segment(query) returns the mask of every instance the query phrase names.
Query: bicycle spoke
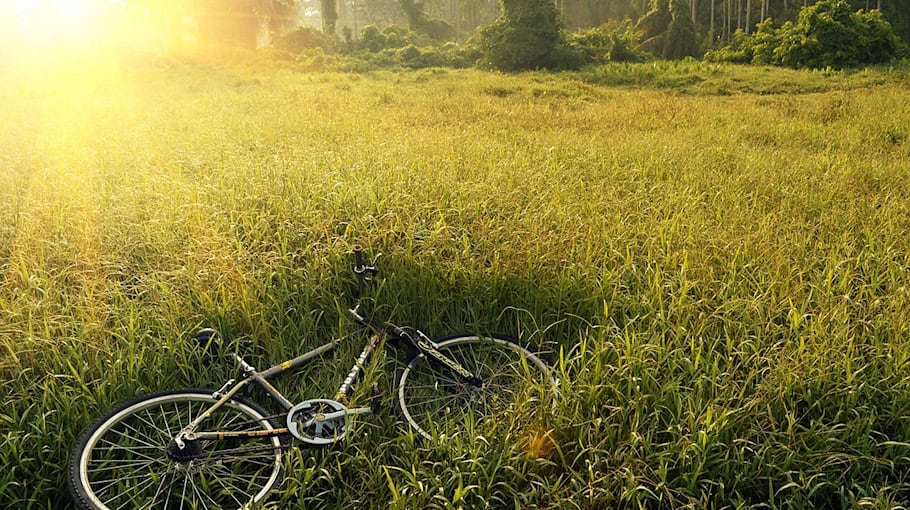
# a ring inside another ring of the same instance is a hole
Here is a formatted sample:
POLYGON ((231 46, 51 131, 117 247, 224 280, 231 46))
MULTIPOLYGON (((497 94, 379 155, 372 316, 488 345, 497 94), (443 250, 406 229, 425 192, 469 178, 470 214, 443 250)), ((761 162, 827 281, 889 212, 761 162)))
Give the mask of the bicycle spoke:
POLYGON ((199 500, 201 503, 204 509, 208 510, 208 506, 205 502, 205 498, 208 498, 215 506, 215 508, 220 508, 217 502, 216 502, 209 496, 198 488, 193 480, 190 477, 190 484, 195 494, 199 496, 199 500))
MULTIPOLYGON (((221 482, 231 486, 234 489, 238 491, 242 494, 247 498, 252 499, 254 494, 248 494, 245 490, 238 487, 226 479, 222 478, 218 478, 221 482)), ((244 478, 234 474, 222 466, 219 466, 221 471, 223 471, 228 478, 231 479, 238 478, 242 479, 244 478)), ((247 484, 247 486, 252 485, 252 478, 247 484)))
MULTIPOLYGON (((128 435, 126 433, 117 431, 116 429, 111 429, 111 431, 119 434, 124 437, 128 438, 147 446, 156 446, 150 443, 128 435)), ((154 441, 154 440, 136 429, 132 427, 124 422, 119 423, 137 434, 142 436, 150 441, 154 441)))
MULTIPOLYGON (((149 505, 150 508, 154 508, 154 505, 157 503, 159 494, 160 494, 170 473, 165 473, 161 478, 161 482, 160 482, 152 499, 149 505)), ((165 500, 165 505, 167 504, 167 500, 165 500)))
POLYGON ((185 476, 184 480, 182 492, 180 500, 180 508, 181 510, 184 508, 184 504, 186 500, 185 496, 186 494, 186 489, 188 480, 185 476))
POLYGON ((102 441, 112 446, 122 450, 152 450, 163 451, 163 448, 159 446, 135 446, 127 447, 102 438, 98 441, 102 441))
POLYGON ((94 487, 97 484, 108 483, 99 489, 95 490, 95 494, 99 495, 118 483, 128 480, 132 480, 136 479, 145 478, 149 476, 149 474, 134 475, 136 476, 127 477, 115 478, 107 480, 97 480, 91 483, 94 487))
MULTIPOLYGON (((121 491, 112 498, 103 503, 110 508, 110 503, 114 502, 122 496, 126 496, 128 499, 114 510, 119 510, 134 502, 132 496, 128 493, 124 491, 121 491)), ((142 483, 136 485, 137 488, 140 487, 144 488, 147 484, 148 485, 152 484, 154 479, 150 478, 142 483)))

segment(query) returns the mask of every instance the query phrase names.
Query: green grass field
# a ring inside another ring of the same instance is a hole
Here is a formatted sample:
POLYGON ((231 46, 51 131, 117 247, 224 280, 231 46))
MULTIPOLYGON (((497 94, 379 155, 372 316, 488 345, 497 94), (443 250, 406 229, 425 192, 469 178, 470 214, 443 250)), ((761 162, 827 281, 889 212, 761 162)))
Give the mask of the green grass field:
MULTIPOLYGON (((499 444, 456 439, 437 446, 414 444, 389 394, 382 416, 358 419, 356 431, 337 447, 292 453, 291 473, 276 501, 281 508, 892 508, 910 505, 910 79, 905 69, 826 74, 693 63, 618 65, 574 73, 501 75, 470 70, 361 74, 306 74, 283 68, 162 62, 64 68, 51 73, 8 67, 0 84, 0 465, 0 508, 69 508, 64 479, 67 457, 80 431, 113 405, 145 392, 175 387, 218 387, 231 367, 203 369, 191 333, 206 324, 254 341, 253 357, 262 368, 350 330, 339 312, 349 278, 347 254, 355 242, 384 253, 374 313, 437 335, 462 330, 502 331, 550 351, 564 395, 553 415, 533 418, 535 426, 552 429, 559 448, 543 460, 527 458, 517 437, 499 444)), ((276 384, 299 399, 330 395, 361 345, 353 345, 276 384)), ((377 372, 378 381, 389 391, 392 376, 377 372)))

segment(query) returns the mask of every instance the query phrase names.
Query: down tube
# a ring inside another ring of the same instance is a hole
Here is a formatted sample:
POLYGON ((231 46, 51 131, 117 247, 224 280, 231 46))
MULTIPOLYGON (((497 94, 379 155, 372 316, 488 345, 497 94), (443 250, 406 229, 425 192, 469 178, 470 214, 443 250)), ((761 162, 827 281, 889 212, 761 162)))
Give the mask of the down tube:
POLYGON ((334 400, 339 401, 343 400, 346 396, 350 388, 366 361, 370 354, 378 344, 380 340, 380 336, 377 333, 371 336, 370 340, 363 350, 342 384, 339 388, 334 397, 334 400))

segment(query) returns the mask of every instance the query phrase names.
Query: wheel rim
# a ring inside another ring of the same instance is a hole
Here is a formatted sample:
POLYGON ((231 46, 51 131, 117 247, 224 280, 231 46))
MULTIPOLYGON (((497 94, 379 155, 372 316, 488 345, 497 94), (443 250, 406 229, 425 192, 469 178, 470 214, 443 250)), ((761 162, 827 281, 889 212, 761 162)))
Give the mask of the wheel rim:
POLYGON ((544 388, 543 392, 536 392, 536 396, 554 401, 556 382, 550 375, 549 368, 540 358, 517 344, 502 339, 465 336, 439 343, 439 350, 457 361, 484 380, 483 388, 474 388, 454 376, 431 367, 422 354, 414 358, 402 374, 398 390, 399 403, 406 419, 413 429, 426 439, 432 440, 443 435, 453 425, 458 428, 508 411, 515 403, 515 399, 535 384, 544 388))
MULTIPOLYGON (((249 440, 240 443, 224 441, 199 442, 200 456, 184 462, 171 461, 167 453, 168 444, 181 428, 214 402, 210 396, 202 394, 171 394, 144 400, 122 410, 104 422, 87 441, 80 458, 80 481, 91 502, 99 508, 113 510, 139 507, 146 508, 183 508, 188 504, 190 508, 244 508, 263 499, 278 481, 281 464, 280 442, 277 437, 249 440)), ((274 429, 263 415, 251 407, 232 400, 220 408, 204 422, 216 430, 227 430, 245 423, 241 430, 274 429)))

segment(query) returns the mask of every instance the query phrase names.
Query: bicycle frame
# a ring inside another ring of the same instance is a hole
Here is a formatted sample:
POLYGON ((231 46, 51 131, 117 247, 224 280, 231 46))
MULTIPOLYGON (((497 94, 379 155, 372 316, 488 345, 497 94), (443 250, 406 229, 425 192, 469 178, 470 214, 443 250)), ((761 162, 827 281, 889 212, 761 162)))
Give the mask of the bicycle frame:
MULTIPOLYGON (((204 421, 248 384, 255 383, 260 387, 287 412, 295 405, 267 380, 299 366, 332 350, 342 343, 342 339, 336 339, 313 349, 295 358, 276 364, 261 372, 256 369, 237 354, 232 355, 245 372, 243 378, 238 381, 231 379, 220 389, 213 393, 213 397, 219 399, 188 424, 176 440, 179 447, 182 439, 194 440, 198 439, 219 440, 242 438, 260 438, 287 434, 291 433, 286 427, 262 431, 225 431, 199 432, 195 431, 204 421)), ((338 401, 344 399, 353 383, 372 352, 382 339, 379 334, 373 334, 369 340, 333 398, 338 401)), ((358 414, 359 409, 352 409, 350 414, 358 414)))
MULTIPOLYGON (((336 339, 294 358, 275 365, 261 372, 235 353, 234 358, 242 368, 244 375, 239 381, 231 379, 212 395, 218 400, 180 431, 174 439, 180 450, 185 447, 184 440, 217 440, 270 437, 293 433, 286 427, 268 430, 195 432, 197 428, 214 412, 226 403, 243 388, 252 382, 257 384, 286 411, 291 412, 295 405, 267 380, 297 367, 332 350, 340 344, 343 339, 336 339)), ((359 315, 359 302, 347 312, 357 324, 374 331, 332 399, 339 402, 345 399, 351 387, 374 349, 386 338, 404 338, 423 355, 432 361, 451 370, 459 377, 469 384, 480 387, 483 382, 471 372, 438 350, 438 345, 419 330, 413 329, 417 339, 400 327, 388 322, 380 322, 359 315)), ((371 408, 348 408, 341 411, 320 415, 319 420, 331 420, 347 415, 372 413, 371 408)), ((357 296, 358 302, 362 291, 364 274, 376 269, 359 261, 355 266, 355 273, 359 276, 357 296)))

